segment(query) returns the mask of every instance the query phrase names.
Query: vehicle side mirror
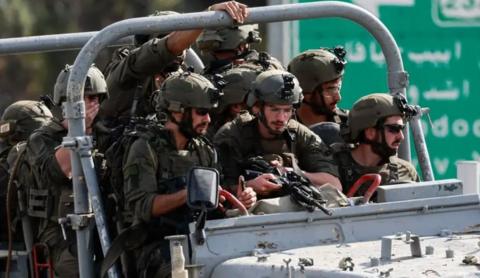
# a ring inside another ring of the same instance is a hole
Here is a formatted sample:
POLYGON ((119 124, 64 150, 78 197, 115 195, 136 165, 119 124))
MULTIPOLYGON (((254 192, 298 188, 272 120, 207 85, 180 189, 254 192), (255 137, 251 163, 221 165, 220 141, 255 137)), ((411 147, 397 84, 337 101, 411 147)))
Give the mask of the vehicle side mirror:
POLYGON ((187 203, 190 208, 210 211, 215 209, 218 207, 219 197, 219 173, 216 169, 212 168, 200 167, 192 167, 189 171, 187 175, 187 203))

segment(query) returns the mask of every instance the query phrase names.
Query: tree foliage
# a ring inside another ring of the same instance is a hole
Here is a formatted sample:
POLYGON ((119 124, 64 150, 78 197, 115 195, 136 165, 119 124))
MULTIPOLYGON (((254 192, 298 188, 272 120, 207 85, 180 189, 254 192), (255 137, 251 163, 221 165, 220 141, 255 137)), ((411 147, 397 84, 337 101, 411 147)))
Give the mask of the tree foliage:
MULTIPOLYGON (((153 0, 84 0, 80 1, 62 0, 0 0, 0 23, 1 29, 0 38, 6 38, 93 31, 97 31, 117 21, 134 17, 146 16, 157 10, 172 10, 180 12, 187 12, 204 10, 210 5, 219 1, 153 0)), ((2 97, 0 101, 0 112, 13 101, 21 99, 38 99, 39 95, 51 93, 57 75, 66 63, 72 64, 78 51, 71 51, 0 56, 0 93, 2 97)), ((96 64, 101 68, 108 62, 111 50, 104 50, 96 60, 96 64)), ((261 5, 264 1, 251 1, 241 1, 250 5, 261 5)))

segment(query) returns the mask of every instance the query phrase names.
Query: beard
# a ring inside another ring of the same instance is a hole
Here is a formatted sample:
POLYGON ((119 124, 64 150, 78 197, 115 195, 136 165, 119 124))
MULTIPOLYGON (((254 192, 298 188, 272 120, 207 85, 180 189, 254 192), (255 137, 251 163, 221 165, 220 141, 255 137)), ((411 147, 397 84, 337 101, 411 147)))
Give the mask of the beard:
MULTIPOLYGON (((179 130, 187 139, 191 139, 198 136, 202 135, 195 130, 203 124, 202 122, 194 127, 193 126, 192 113, 190 108, 189 110, 184 113, 182 120, 178 123, 179 129, 179 130)), ((208 128, 208 123, 207 126, 208 128)))
MULTIPOLYGON (((397 148, 393 148, 389 146, 386 142, 385 137, 382 132, 382 135, 377 136, 376 140, 370 143, 372 147, 372 151, 376 154, 381 157, 383 163, 384 163, 389 160, 390 157, 397 154, 397 148)), ((394 142, 393 143, 393 144, 397 144, 401 142, 398 140, 394 142)))
POLYGON ((193 127, 193 129, 195 132, 196 136, 205 135, 207 132, 209 124, 208 122, 201 122, 193 127))
MULTIPOLYGON (((316 91, 315 91, 312 96, 312 100, 308 103, 310 106, 314 114, 319 115, 324 115, 328 117, 334 116, 335 114, 335 108, 333 109, 329 109, 326 105, 323 96, 320 92, 316 91)), ((336 104, 335 102, 335 106, 336 108, 336 104)))
POLYGON ((272 135, 279 135, 283 134, 287 126, 287 124, 282 122, 276 121, 278 122, 271 121, 273 122, 269 122, 269 130, 272 135))

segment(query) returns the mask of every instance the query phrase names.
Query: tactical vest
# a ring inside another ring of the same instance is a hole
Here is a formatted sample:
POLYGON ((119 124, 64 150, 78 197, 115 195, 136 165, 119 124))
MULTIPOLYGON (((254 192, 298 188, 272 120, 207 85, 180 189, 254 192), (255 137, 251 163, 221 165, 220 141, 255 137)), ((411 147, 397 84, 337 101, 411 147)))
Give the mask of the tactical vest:
MULTIPOLYGON (((352 157, 351 158, 350 150, 343 150, 333 154, 338 164, 339 175, 343 188, 343 193, 347 194, 352 186, 362 175, 367 174, 363 169, 359 168, 359 165, 355 163, 352 157)), ((378 173, 382 178, 381 184, 388 184, 398 180, 398 167, 396 164, 389 162, 386 167, 387 172, 383 172, 378 173)), ((356 196, 362 195, 367 191, 368 185, 366 186, 362 186, 357 192, 356 196)))
POLYGON ((8 154, 7 163, 9 166, 10 177, 8 181, 8 186, 10 186, 10 194, 8 198, 13 204, 10 209, 10 219, 12 220, 13 238, 18 241, 24 240, 29 249, 34 240, 38 240, 38 236, 37 232, 41 221, 37 218, 33 218, 29 213, 28 207, 29 197, 28 191, 35 186, 35 181, 32 174, 31 167, 27 160, 25 155, 26 147, 26 141, 22 141, 13 146, 8 154), (19 231, 20 226, 20 219, 22 222, 23 235, 20 229, 19 231), (23 236, 29 237, 24 239, 23 236))
MULTIPOLYGON (((294 155, 296 154, 296 134, 294 129, 288 127, 285 131, 281 136, 286 147, 287 148, 279 147, 274 147, 268 151, 266 151, 264 146, 261 145, 262 139, 258 131, 258 120, 254 119, 255 120, 243 121, 241 123, 241 128, 243 135, 244 140, 239 147, 241 151, 245 164, 251 158, 259 156, 262 156, 274 154, 282 155, 284 153, 290 153, 294 155)), ((290 167, 293 165, 285 165, 284 166, 290 167)))
MULTIPOLYGON (((163 128, 159 128, 145 133, 139 134, 139 137, 145 139, 150 145, 153 152, 149 154, 157 163, 157 168, 156 173, 158 190, 157 193, 162 194, 171 194, 185 188, 186 182, 186 175, 189 169, 194 166, 217 167, 216 155, 213 146, 205 137, 201 136, 191 139, 187 145, 186 150, 177 150, 171 132, 163 128)), ((151 228, 166 235, 175 234, 186 234, 188 231, 188 223, 192 221, 190 209, 185 205, 176 209, 170 213, 166 214, 151 221, 151 228)))
MULTIPOLYGON (((7 161, 7 156, 10 148, 4 148, 0 153, 0 198, 2 205, 0 205, 0 219, 6 219, 6 207, 4 201, 6 200, 7 190, 7 185, 9 177, 9 167, 7 161)), ((7 242, 7 228, 6 221, 4 221, 0 230, 0 242, 7 242)))
MULTIPOLYGON (((30 165, 28 150, 27 149, 24 165, 30 174, 27 175, 22 173, 23 184, 26 184, 27 200, 27 214, 38 222, 38 229, 36 235, 40 240, 45 241, 51 246, 60 243, 71 243, 75 241, 75 236, 73 230, 67 228, 67 242, 63 241, 58 222, 58 219, 74 212, 74 201, 72 183, 68 182, 64 184, 50 184, 43 179, 36 167, 40 167, 42 165, 30 165)), ((44 136, 54 142, 52 149, 60 145, 67 131, 57 122, 53 122, 35 131, 38 136, 44 136)))
MULTIPOLYGON (((177 150, 175 144, 171 139, 170 133, 166 130, 162 130, 162 132, 149 141, 156 153, 151 155, 155 155, 158 162, 157 173, 157 180, 160 194, 171 194, 185 188, 186 182, 186 175, 189 169, 194 166, 212 167, 217 168, 215 154, 213 146, 205 137, 201 136, 191 139, 187 146, 187 150, 177 150)), ((191 210, 184 204, 183 206, 159 218, 159 222, 155 223, 156 226, 160 224, 165 233, 173 234, 188 234, 188 225, 192 220, 191 210), (176 228, 174 229, 165 229, 165 227, 176 228)))
MULTIPOLYGON (((131 144, 140 137, 151 146, 150 156, 157 166, 156 175, 158 188, 157 193, 162 194, 168 194, 176 192, 184 188, 186 181, 185 177, 191 166, 217 167, 216 154, 210 142, 205 137, 198 137, 191 140, 184 151, 178 151, 171 133, 160 126, 152 126, 132 135, 128 142, 129 146, 124 149, 123 159, 125 164, 131 144)), ((124 231, 115 239, 102 265, 102 274, 111 266, 124 250, 135 250, 136 266, 140 277, 154 264, 169 261, 169 253, 168 242, 162 239, 168 235, 188 233, 188 225, 192 220, 192 212, 184 205, 169 213, 151 220, 147 223, 143 222, 137 223, 124 231), (135 242, 135 246, 131 246, 125 242, 135 242)), ((129 176, 138 174, 138 170, 136 173, 122 173, 129 176)), ((125 171, 133 171, 126 168, 125 171)))

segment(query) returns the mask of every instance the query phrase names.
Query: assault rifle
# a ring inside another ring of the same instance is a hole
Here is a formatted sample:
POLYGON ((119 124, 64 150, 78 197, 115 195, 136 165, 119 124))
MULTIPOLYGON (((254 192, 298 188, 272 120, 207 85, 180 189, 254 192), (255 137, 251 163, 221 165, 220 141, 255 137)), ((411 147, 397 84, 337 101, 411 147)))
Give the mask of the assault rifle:
POLYGON ((249 166, 245 172, 245 179, 248 180, 253 179, 265 173, 270 173, 275 175, 275 179, 271 181, 282 186, 281 193, 280 191, 281 196, 288 195, 298 204, 311 212, 316 208, 319 209, 328 215, 332 215, 332 210, 324 206, 327 202, 323 197, 319 190, 305 177, 292 170, 286 171, 282 173, 278 168, 270 165, 269 163, 262 159, 255 158, 249 160, 249 166))

